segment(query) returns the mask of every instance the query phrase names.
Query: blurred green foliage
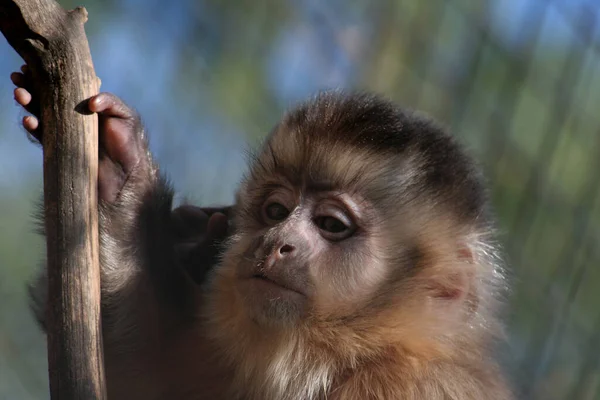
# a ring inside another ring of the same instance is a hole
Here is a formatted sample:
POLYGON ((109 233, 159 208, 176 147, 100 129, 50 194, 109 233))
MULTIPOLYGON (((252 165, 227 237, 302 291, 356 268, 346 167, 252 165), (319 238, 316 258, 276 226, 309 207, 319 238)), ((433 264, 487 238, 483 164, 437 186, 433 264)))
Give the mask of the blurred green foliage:
MULTIPOLYGON (((181 192, 201 203, 231 202, 234 186, 242 174, 245 143, 257 144, 287 107, 318 90, 333 87, 368 89, 382 93, 409 107, 423 110, 449 125, 473 151, 487 172, 509 262, 514 275, 508 322, 509 344, 505 363, 524 399, 600 399, 600 365, 595 351, 600 343, 600 269, 600 194, 600 134, 600 48, 599 5, 585 0, 435 0, 418 2, 342 0, 296 2, 184 0, 168 5, 158 0, 62 1, 63 7, 86 6, 91 17, 86 26, 98 75, 103 79, 103 89, 117 93, 139 109, 151 135, 152 149, 181 192)), ((14 53, 5 43, 0 46, 0 164, 0 399, 47 398, 45 344, 27 309, 26 283, 43 257, 43 241, 34 234, 33 213, 41 188, 40 154, 16 127, 20 110, 10 104, 9 72, 20 65, 14 53)))

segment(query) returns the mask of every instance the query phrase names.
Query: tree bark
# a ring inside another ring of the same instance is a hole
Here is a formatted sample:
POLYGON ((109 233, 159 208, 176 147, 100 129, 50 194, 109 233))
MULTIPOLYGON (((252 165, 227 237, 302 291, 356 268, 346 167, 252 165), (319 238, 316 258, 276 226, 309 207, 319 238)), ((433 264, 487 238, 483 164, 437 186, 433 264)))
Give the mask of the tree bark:
POLYGON ((84 115, 82 106, 85 100, 98 93, 100 82, 95 73, 84 28, 88 13, 83 7, 67 12, 53 0, 0 0, 0 29, 10 44, 25 60, 32 73, 41 110, 40 121, 43 134, 45 228, 47 244, 48 286, 47 331, 50 390, 52 399, 106 399, 103 360, 100 309, 100 283, 97 204, 98 124, 97 115, 84 115))

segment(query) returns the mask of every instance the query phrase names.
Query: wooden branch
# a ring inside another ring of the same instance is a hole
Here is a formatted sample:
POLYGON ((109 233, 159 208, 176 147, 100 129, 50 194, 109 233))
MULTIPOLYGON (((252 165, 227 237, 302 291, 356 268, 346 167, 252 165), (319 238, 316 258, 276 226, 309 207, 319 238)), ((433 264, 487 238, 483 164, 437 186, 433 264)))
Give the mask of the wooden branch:
POLYGON ((82 115, 84 101, 99 92, 99 79, 96 77, 83 25, 87 19, 87 12, 82 7, 66 13, 55 0, 0 0, 0 29, 10 44, 28 64, 34 79, 34 91, 39 99, 41 111, 40 119, 43 136, 44 160, 44 198, 48 272, 48 300, 47 317, 50 390, 52 399, 106 399, 103 362, 100 309, 100 287, 97 206, 98 126, 97 115, 82 115))

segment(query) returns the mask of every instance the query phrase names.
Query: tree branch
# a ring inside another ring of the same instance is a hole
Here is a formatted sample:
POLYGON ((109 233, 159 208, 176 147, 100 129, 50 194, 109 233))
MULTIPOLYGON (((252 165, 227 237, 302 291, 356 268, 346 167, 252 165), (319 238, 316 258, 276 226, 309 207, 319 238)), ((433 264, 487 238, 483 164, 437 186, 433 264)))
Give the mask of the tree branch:
POLYGON ((50 390, 52 399, 106 399, 104 378, 100 310, 100 287, 97 203, 98 123, 96 115, 82 115, 84 100, 98 93, 100 83, 95 73, 83 25, 87 19, 87 11, 82 8, 67 12, 53 0, 0 0, 0 29, 10 44, 28 64, 34 80, 34 91, 39 98, 41 111, 40 119, 43 136, 44 160, 44 198, 48 272, 48 302, 47 317, 50 390))

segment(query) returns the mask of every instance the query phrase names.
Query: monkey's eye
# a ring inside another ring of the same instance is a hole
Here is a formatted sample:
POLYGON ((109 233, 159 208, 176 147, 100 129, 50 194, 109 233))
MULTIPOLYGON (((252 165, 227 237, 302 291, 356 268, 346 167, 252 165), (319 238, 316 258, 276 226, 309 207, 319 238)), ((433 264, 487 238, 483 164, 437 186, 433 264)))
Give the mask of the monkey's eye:
POLYGON ((344 223, 337 219, 333 217, 320 217, 317 221, 319 228, 331 233, 339 233, 344 231, 348 229, 344 223))
POLYGON ((264 209, 264 215, 267 220, 274 221, 281 221, 285 219, 289 215, 289 211, 286 207, 279 203, 274 202, 268 204, 264 209))
POLYGON ((353 231, 352 227, 339 219, 331 216, 324 216, 316 218, 315 222, 317 226, 321 231, 324 237, 327 239, 336 241, 345 239, 352 235, 353 231))

